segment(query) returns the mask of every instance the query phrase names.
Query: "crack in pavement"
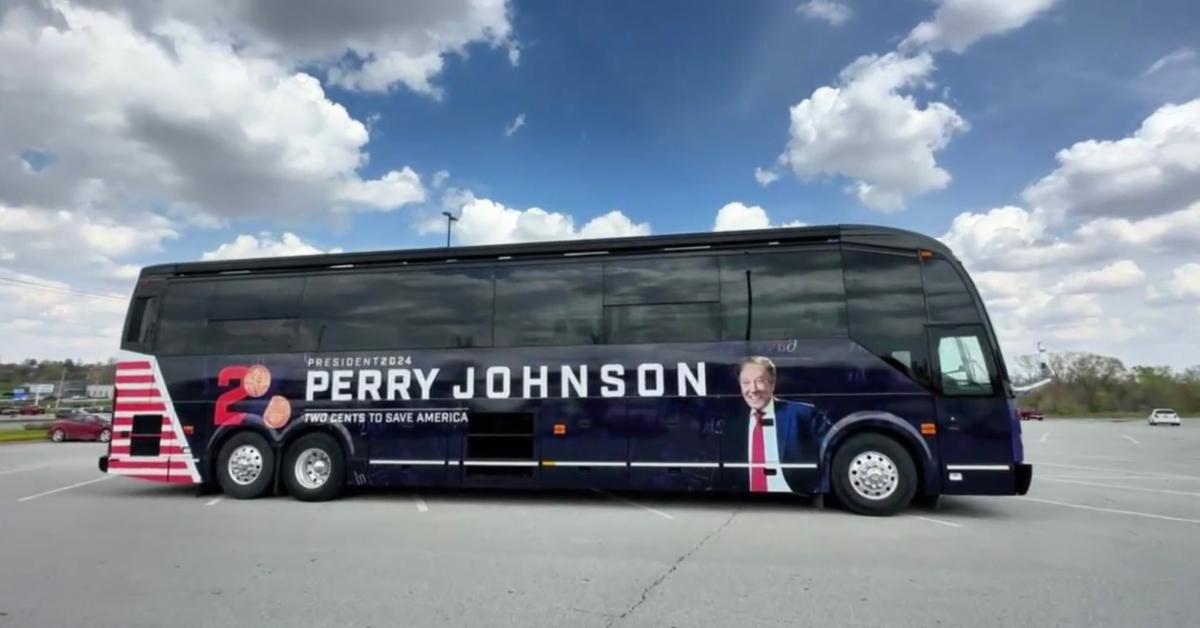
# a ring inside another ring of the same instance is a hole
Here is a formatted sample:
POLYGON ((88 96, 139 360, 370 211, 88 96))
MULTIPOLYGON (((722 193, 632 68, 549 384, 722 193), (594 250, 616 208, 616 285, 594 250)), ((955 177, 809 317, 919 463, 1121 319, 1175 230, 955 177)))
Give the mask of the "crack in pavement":
POLYGON ((604 626, 610 628, 625 619, 633 613, 647 600, 650 593, 676 571, 680 565, 731 524, 741 509, 739 508, 734 510, 726 520, 714 530, 703 537, 691 548, 676 559, 667 570, 643 589, 639 599, 625 611, 615 616, 604 626))

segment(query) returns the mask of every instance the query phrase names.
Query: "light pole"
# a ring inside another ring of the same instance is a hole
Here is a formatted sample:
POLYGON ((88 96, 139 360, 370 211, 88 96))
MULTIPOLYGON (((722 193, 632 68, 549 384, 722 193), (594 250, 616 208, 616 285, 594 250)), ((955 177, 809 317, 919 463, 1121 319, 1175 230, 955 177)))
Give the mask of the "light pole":
POLYGON ((447 232, 446 247, 449 248, 451 244, 451 234, 452 224, 459 219, 448 211, 443 211, 442 213, 447 219, 447 232))

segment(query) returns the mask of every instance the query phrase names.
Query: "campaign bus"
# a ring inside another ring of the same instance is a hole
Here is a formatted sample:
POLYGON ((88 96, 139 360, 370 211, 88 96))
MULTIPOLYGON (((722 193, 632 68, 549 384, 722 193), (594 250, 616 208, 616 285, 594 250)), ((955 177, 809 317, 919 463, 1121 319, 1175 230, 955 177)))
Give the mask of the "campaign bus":
POLYGON ((777 493, 832 497, 854 512, 882 516, 943 495, 1023 495, 1031 484, 1012 387, 986 309, 963 266, 943 243, 920 234, 883 227, 839 225, 751 231, 166 264, 142 269, 126 319, 115 380, 114 433, 100 470, 140 479, 217 488, 237 499, 284 492, 305 501, 328 500, 355 486, 482 487, 777 493))

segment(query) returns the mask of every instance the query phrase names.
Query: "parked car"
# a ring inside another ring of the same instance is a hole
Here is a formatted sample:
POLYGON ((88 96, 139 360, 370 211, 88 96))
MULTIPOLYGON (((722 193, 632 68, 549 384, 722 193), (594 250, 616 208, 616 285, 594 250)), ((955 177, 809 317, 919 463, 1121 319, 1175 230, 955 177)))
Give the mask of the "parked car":
POLYGON ((39 406, 33 405, 27 405, 19 408, 18 414, 24 416, 41 415, 46 413, 45 409, 39 406))
POLYGON ((0 416, 13 416, 18 415, 20 409, 16 406, 8 405, 0 408, 0 416))
POLYGON ((1161 424, 1180 426, 1181 422, 1179 415, 1173 409, 1163 408, 1153 409, 1148 418, 1148 425, 1155 426, 1161 424))
POLYGON ((88 414, 70 414, 58 418, 49 425, 47 433, 51 441, 58 442, 63 442, 67 440, 97 440, 101 442, 108 442, 111 438, 111 423, 97 416, 88 414))
POLYGON ((1044 415, 1035 409, 1029 408, 1020 408, 1018 412, 1020 420, 1036 420, 1040 421, 1044 420, 1044 415))

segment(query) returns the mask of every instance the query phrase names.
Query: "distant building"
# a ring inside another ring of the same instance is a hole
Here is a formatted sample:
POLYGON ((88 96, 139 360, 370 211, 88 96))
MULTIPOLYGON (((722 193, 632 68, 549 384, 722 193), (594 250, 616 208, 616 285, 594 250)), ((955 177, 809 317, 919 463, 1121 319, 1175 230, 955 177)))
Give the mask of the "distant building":
POLYGON ((28 383, 23 387, 31 394, 44 396, 53 394, 57 387, 57 383, 28 383))
POLYGON ((114 392, 114 385, 88 385, 86 388, 86 396, 90 399, 112 399, 114 392))
POLYGON ((85 395, 87 387, 86 381, 82 380, 68 380, 63 383, 61 389, 60 396, 66 398, 74 397, 78 396, 81 397, 85 395))

